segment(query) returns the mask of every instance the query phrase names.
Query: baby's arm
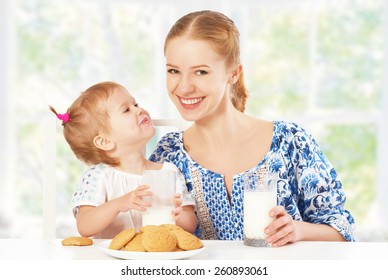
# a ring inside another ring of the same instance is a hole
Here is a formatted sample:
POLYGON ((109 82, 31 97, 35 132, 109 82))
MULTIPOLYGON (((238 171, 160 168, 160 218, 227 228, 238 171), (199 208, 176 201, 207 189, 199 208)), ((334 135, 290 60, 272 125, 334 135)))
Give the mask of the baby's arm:
POLYGON ((100 232, 112 223, 112 222, 120 212, 125 212, 134 209, 141 211, 145 211, 150 205, 143 201, 142 197, 151 195, 151 191, 148 191, 149 186, 139 186, 137 189, 122 196, 111 200, 101 205, 96 207, 92 206, 80 206, 77 217, 77 226, 79 233, 83 236, 92 236, 100 232))

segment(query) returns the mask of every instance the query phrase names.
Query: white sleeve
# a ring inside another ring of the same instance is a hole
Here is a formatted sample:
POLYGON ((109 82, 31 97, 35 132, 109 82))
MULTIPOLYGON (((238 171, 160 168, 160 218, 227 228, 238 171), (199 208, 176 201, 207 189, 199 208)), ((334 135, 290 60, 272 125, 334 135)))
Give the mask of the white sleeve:
POLYGON ((94 165, 86 170, 76 186, 76 190, 73 194, 72 200, 73 208, 73 213, 75 217, 77 216, 79 207, 85 205, 94 206, 98 206, 106 202, 106 190, 104 186, 104 169, 102 165, 94 165))

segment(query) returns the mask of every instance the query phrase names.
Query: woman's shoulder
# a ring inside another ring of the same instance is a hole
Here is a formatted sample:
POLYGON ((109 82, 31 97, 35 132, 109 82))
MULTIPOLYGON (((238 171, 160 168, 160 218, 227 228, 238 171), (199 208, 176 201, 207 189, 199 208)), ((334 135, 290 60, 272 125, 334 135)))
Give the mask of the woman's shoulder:
POLYGON ((169 132, 162 136, 158 144, 161 145, 174 146, 179 145, 182 140, 182 131, 178 132, 169 132))
POLYGON ((161 138, 157 144, 154 151, 151 155, 149 159, 152 161, 165 161, 161 159, 170 159, 178 152, 180 152, 183 146, 182 141, 182 132, 170 132, 161 137, 161 138))
POLYGON ((304 127, 299 124, 295 122, 285 121, 274 121, 274 134, 275 138, 281 138, 286 140, 287 141, 304 141, 312 139, 311 135, 304 127))
POLYGON ((312 136, 304 127, 299 124, 294 122, 284 121, 274 121, 274 131, 273 144, 279 147, 285 145, 288 147, 291 146, 302 149, 303 147, 312 146, 316 146, 317 144, 315 140, 312 136))
POLYGON ((295 122, 278 120, 275 120, 274 123, 274 131, 280 134, 284 134, 285 135, 290 134, 294 135, 307 133, 305 129, 299 124, 295 122))

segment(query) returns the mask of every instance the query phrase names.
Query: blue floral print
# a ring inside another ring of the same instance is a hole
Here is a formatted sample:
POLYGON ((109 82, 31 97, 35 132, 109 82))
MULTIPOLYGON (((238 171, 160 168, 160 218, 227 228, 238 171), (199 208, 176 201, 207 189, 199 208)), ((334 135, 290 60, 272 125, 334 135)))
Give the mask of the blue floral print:
MULTIPOLYGON (((313 137, 297 124, 283 121, 274 121, 274 129, 271 147, 265 158, 253 169, 259 169, 266 165, 269 171, 277 174, 278 205, 283 205, 288 214, 295 219, 317 224, 326 224, 332 226, 349 241, 355 241, 354 226, 355 222, 350 212, 344 209, 346 198, 340 181, 336 172, 317 144, 313 137)), ((185 178, 188 190, 196 199, 196 212, 198 219, 196 235, 202 239, 243 240, 243 198, 242 177, 244 172, 237 174, 233 177, 232 194, 230 201, 224 184, 223 176, 205 168, 194 161, 184 149, 182 138, 183 132, 171 132, 162 137, 150 158, 151 161, 166 162, 173 162, 183 174, 185 178)))

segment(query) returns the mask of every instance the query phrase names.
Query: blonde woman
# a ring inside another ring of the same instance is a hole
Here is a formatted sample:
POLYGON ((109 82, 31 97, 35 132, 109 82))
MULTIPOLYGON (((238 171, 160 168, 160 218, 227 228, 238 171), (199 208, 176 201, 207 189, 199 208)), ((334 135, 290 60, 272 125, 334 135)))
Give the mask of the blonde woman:
POLYGON ((354 220, 351 214, 344 208, 345 196, 341 183, 334 169, 311 135, 297 124, 283 121, 270 121, 253 117, 244 113, 247 96, 240 57, 239 33, 232 20, 223 14, 213 11, 198 11, 186 15, 179 19, 170 30, 165 41, 164 50, 166 61, 167 88, 169 96, 184 119, 193 122, 192 126, 182 132, 169 133, 161 139, 150 159, 157 162, 173 162, 184 175, 189 190, 196 199, 196 213, 198 220, 196 234, 203 239, 243 240, 243 201, 242 178, 245 172, 267 168, 278 175, 278 205, 268 213, 275 220, 266 227, 267 241, 275 247, 302 240, 354 241, 354 220), (323 203, 315 203, 318 197, 323 203))

